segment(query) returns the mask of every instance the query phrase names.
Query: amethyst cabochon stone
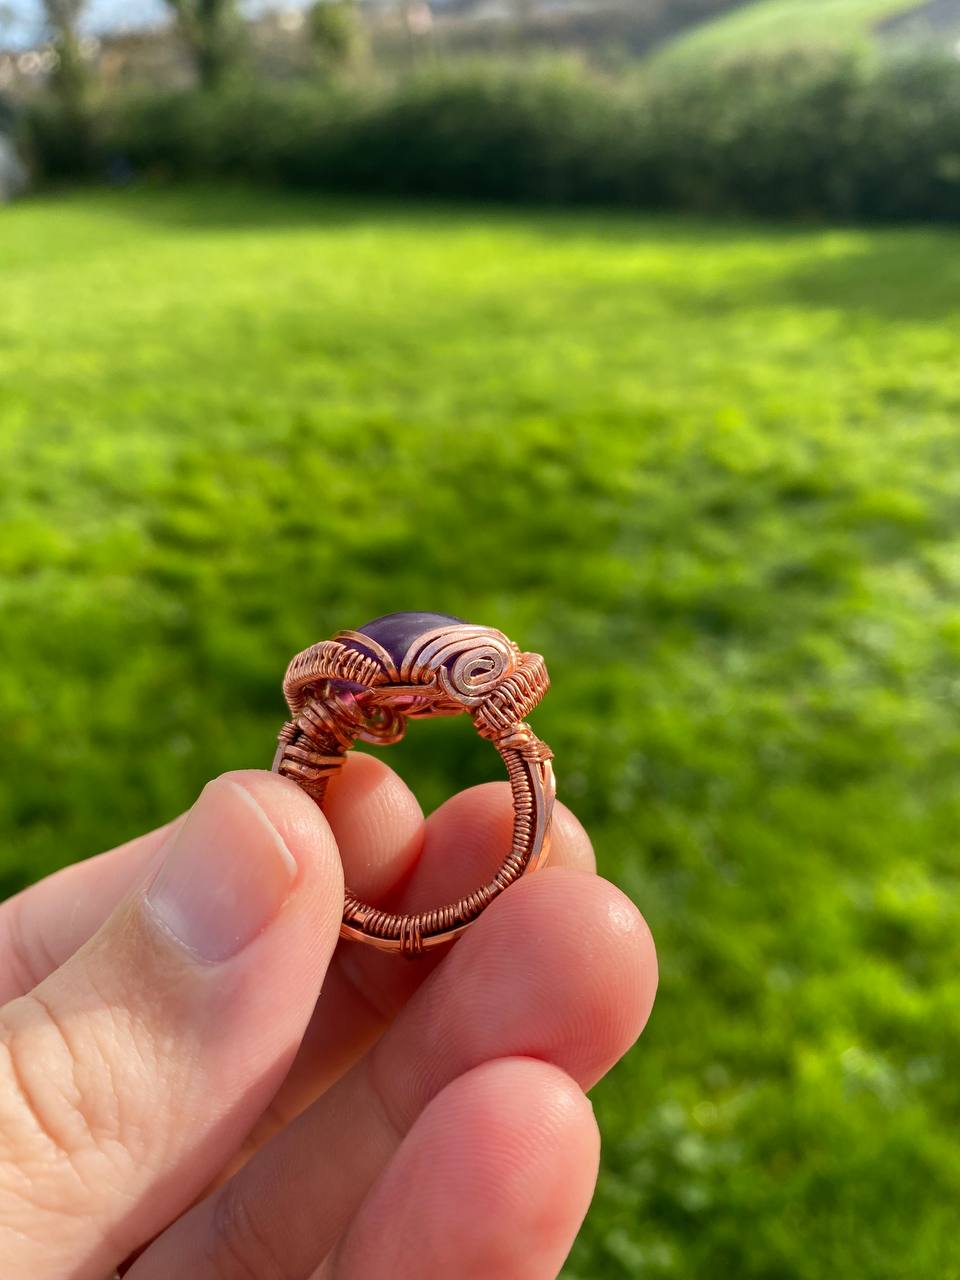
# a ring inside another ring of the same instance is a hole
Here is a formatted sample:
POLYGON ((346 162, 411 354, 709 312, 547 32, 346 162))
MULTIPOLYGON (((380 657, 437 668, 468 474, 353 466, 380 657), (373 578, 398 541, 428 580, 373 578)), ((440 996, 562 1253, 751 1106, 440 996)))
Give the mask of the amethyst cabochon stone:
POLYGON ((466 620, 454 616, 427 612, 395 612, 375 619, 356 629, 359 633, 368 636, 384 648, 390 655, 398 668, 411 644, 421 635, 432 630, 454 624, 464 624, 466 620))

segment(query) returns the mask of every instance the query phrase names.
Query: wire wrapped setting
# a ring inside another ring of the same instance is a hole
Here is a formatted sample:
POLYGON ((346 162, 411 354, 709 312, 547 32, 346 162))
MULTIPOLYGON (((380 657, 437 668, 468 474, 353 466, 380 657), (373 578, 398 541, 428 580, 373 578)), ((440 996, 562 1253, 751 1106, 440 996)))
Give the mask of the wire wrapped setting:
MULTIPOLYGON (((273 770, 295 782, 321 807, 330 778, 342 767, 347 752, 358 739, 386 745, 401 740, 407 719, 469 712, 479 734, 494 745, 506 764, 515 814, 511 848, 500 868, 486 884, 448 904, 409 915, 371 907, 346 888, 341 935, 411 957, 457 936, 509 885, 541 864, 547 856, 555 788, 549 750, 524 720, 550 687, 545 662, 539 654, 525 653, 496 629, 455 622, 419 633, 399 657, 363 631, 345 631, 298 654, 288 666, 283 689, 292 717, 281 729, 273 770)), ((388 615, 386 621, 432 615, 388 615)))

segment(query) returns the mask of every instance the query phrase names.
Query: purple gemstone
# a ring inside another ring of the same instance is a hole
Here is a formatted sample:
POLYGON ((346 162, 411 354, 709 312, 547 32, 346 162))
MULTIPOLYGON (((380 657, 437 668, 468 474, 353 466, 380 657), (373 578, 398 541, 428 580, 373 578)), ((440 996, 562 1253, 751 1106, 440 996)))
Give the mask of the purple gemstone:
POLYGON ((376 618, 356 630, 376 641, 389 653, 398 667, 411 644, 421 635, 429 631, 452 624, 462 624, 465 620, 450 615, 422 612, 396 612, 376 618))

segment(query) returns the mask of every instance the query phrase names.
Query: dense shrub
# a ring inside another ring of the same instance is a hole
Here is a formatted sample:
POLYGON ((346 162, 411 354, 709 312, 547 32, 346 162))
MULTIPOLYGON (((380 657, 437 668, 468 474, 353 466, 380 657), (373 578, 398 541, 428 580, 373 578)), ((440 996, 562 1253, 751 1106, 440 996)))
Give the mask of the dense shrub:
POLYGON ((321 189, 433 194, 493 199, 681 208, 700 211, 855 218, 948 219, 960 215, 960 66, 939 57, 881 62, 848 55, 809 53, 653 73, 620 82, 604 81, 568 65, 448 67, 389 86, 328 90, 262 85, 224 95, 181 93, 108 103, 91 121, 82 140, 47 110, 34 115, 33 144, 40 171, 49 178, 73 176, 85 169, 175 177, 226 176, 321 189))
POLYGON ((900 59, 881 63, 846 54, 807 54, 689 69, 643 88, 644 158, 660 202, 705 211, 748 211, 761 214, 872 218, 952 218, 960 214, 960 66, 940 58, 900 59))

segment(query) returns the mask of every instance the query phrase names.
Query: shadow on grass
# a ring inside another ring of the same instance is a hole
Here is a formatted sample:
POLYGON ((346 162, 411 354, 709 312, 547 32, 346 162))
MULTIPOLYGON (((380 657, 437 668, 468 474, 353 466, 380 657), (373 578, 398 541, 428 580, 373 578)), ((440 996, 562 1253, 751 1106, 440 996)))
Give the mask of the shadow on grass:
POLYGON ((237 184, 143 182, 124 188, 73 187, 41 194, 32 201, 39 206, 80 198, 87 204, 101 200, 105 216, 164 227, 189 229, 242 230, 276 227, 327 227, 341 225, 380 224, 456 226, 485 224, 538 231, 552 239, 602 238, 631 245, 650 240, 666 245, 748 245, 765 238, 777 242, 808 239, 811 227, 662 212, 572 205, 520 204, 468 198, 418 197, 301 191, 237 184))
MULTIPOLYGON (((892 322, 942 323, 960 311, 960 231, 943 228, 804 228, 749 224, 650 221, 634 225, 634 237, 643 236, 668 253, 674 249, 679 257, 701 248, 708 251, 729 249, 733 257, 716 275, 678 270, 675 281, 657 279, 655 289, 678 312, 695 308, 701 316, 720 317, 751 310, 833 311, 892 322), (739 249, 756 250, 738 263, 735 256, 739 249), (765 250, 784 251, 764 262, 765 250)), ((623 288, 626 297, 637 290, 637 278, 625 278, 622 284, 612 283, 611 289, 623 288)))
MULTIPOLYGON (((891 320, 943 322, 944 317, 960 310, 960 237, 956 230, 939 228, 905 228, 854 234, 843 252, 812 255, 801 263, 779 274, 758 297, 799 308, 838 309, 855 313, 866 313, 891 320)), ((746 300, 740 295, 738 306, 746 300)))

